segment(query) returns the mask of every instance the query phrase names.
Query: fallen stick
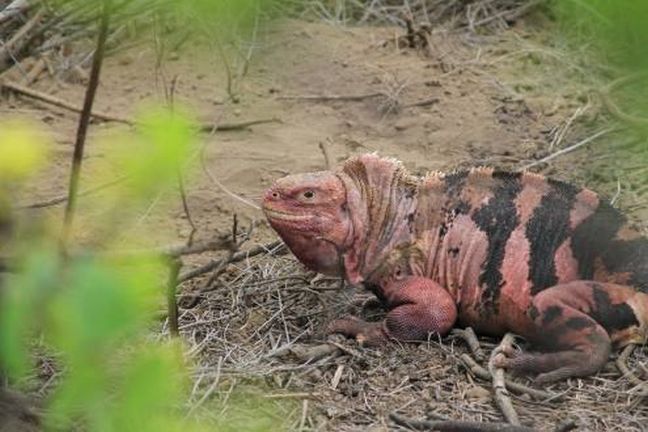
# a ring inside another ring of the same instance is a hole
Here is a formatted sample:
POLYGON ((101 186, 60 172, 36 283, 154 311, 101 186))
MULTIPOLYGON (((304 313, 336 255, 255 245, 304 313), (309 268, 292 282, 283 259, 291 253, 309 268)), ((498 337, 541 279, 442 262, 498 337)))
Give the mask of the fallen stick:
POLYGON ((178 274, 182 264, 179 259, 172 259, 169 265, 169 275, 167 285, 167 298, 168 320, 169 332, 171 337, 179 337, 179 317, 177 300, 176 296, 178 274))
POLYGON ((322 101, 360 101, 365 99, 377 97, 385 95, 379 92, 374 92, 376 93, 371 93, 355 95, 294 95, 278 96, 277 99, 282 100, 299 100, 322 101))
POLYGON ((438 420, 431 421, 410 419, 391 412, 389 418, 396 424, 412 430, 431 430, 443 432, 534 432, 535 429, 528 427, 499 422, 495 423, 488 423, 472 421, 438 420))
MULTIPOLYGON (((7 81, 3 81, 0 85, 3 88, 50 104, 62 108, 69 110, 76 113, 81 113, 82 107, 51 95, 41 92, 19 84, 7 81)), ((125 118, 97 111, 92 111, 90 115, 98 120, 109 121, 133 125, 134 122, 125 118)))
POLYGON ((252 126, 261 124, 276 123, 281 123, 281 119, 273 117, 271 118, 252 120, 235 123, 223 123, 219 124, 205 123, 200 126, 200 130, 207 133, 216 132, 232 131, 246 129, 252 126))
MULTIPOLYGON (((19 209, 35 209, 44 208, 57 205, 63 203, 67 202, 68 198, 67 194, 47 200, 30 204, 23 205, 16 207, 19 209)), ((125 181, 128 177, 122 177, 111 181, 85 190, 78 193, 78 197, 86 196, 99 191, 115 185, 125 181)))
POLYGON ((432 98, 423 100, 411 103, 405 104, 401 107, 403 108, 418 107, 424 107, 433 105, 439 103, 440 99, 435 97, 432 98))
POLYGON ((508 332, 502 339, 501 343, 492 351, 488 364, 488 369, 492 377, 492 385, 494 392, 494 397, 497 405, 508 423, 518 426, 522 425, 521 424, 511 401, 509 393, 506 387, 504 376, 504 368, 494 366, 496 358, 504 353, 513 350, 514 335, 508 332))
MULTIPOLYGON (((10 81, 5 81, 0 83, 0 87, 53 105, 77 113, 81 113, 82 107, 59 98, 10 81)), ((198 126, 200 131, 209 133, 216 132, 232 131, 246 129, 255 125, 271 123, 280 123, 281 119, 274 118, 269 118, 230 123, 204 123, 198 126)), ((91 116, 99 120, 126 124, 133 127, 137 122, 127 118, 98 111, 92 111, 91 116)))
POLYGON ((101 13, 98 21, 99 25, 96 46, 94 51, 89 79, 85 92, 83 104, 79 117, 71 165, 68 188, 68 199, 64 210, 62 231, 60 241, 61 250, 65 253, 68 244, 71 237, 74 218, 76 212, 78 193, 87 135, 89 129, 93 106, 100 79, 101 70, 105 56, 105 45, 109 30, 112 5, 112 0, 103 0, 101 13))
POLYGON ((450 334, 452 336, 458 337, 465 341, 469 348, 475 358, 479 361, 483 360, 485 356, 474 331, 471 327, 468 327, 464 329, 453 329, 450 334))
POLYGON ((317 400, 318 398, 322 396, 322 393, 314 392, 311 393, 307 392, 297 392, 293 393, 283 393, 267 394, 263 395, 263 398, 270 399, 289 399, 296 398, 313 399, 317 400))
MULTIPOLYGON (((521 394, 527 394, 537 400, 551 401, 552 400, 558 400, 562 397, 560 394, 556 394, 549 392, 532 388, 522 384, 512 381, 505 380, 506 387, 513 392, 521 394)), ((459 357, 471 373, 472 372, 476 377, 489 381, 492 381, 492 376, 490 372, 477 363, 474 359, 467 354, 463 354, 459 357)))

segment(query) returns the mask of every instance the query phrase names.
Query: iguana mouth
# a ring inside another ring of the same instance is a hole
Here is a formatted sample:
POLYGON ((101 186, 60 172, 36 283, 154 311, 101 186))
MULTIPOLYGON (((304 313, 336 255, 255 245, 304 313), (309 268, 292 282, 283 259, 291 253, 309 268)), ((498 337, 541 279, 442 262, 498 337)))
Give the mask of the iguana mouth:
POLYGON ((310 219, 312 217, 309 215, 304 215, 294 214, 282 212, 275 210, 264 208, 264 211, 267 217, 274 219, 282 220, 287 221, 302 221, 310 219))

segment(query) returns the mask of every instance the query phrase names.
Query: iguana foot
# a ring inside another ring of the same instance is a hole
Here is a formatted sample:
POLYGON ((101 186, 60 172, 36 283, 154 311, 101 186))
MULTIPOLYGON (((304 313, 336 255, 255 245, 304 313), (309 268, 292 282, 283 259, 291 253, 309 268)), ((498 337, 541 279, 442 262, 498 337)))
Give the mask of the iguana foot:
POLYGON ((544 290, 533 299, 528 315, 533 322, 535 329, 528 335, 529 339, 543 350, 539 353, 509 352, 497 359, 497 365, 518 372, 538 373, 535 382, 546 383, 572 377, 591 375, 601 369, 609 359, 612 341, 632 341, 634 320, 632 309, 625 303, 635 295, 634 291, 624 286, 586 281, 575 281, 544 290))
POLYGON ((353 337, 364 345, 380 345, 391 339, 402 341, 425 341, 432 335, 443 335, 447 333, 456 321, 457 311, 455 303, 449 293, 439 285, 427 278, 411 276, 399 279, 381 288, 386 301, 386 306, 390 309, 383 321, 379 322, 367 322, 355 317, 348 317, 337 320, 331 323, 328 329, 329 333, 340 333, 349 337, 353 337))
POLYGON ((589 375, 596 372, 604 365, 608 358, 609 354, 609 350, 602 349, 597 352, 585 352, 574 350, 551 353, 530 353, 518 352, 512 356, 499 356, 495 361, 496 366, 508 369, 517 372, 525 372, 538 373, 533 382, 540 384, 552 382, 572 377, 589 375))

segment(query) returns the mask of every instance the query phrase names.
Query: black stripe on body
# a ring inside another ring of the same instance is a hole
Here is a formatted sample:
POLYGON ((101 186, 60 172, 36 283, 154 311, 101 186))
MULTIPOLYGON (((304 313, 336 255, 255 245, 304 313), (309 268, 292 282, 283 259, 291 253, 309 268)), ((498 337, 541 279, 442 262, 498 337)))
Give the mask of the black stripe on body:
POLYGON ((647 294, 648 292, 648 239, 642 237, 631 240, 613 240, 603 252, 602 256, 603 262, 609 272, 626 273, 630 273, 630 278, 628 284, 647 294))
POLYGON ((583 279, 592 279, 594 274, 594 261, 610 244, 618 231, 626 222, 625 217, 622 215, 608 203, 602 201, 594 213, 589 216, 574 229, 572 237, 572 252, 578 263, 579 269, 579 276, 583 279))
POLYGON ((494 172, 493 177, 499 183, 496 187, 492 198, 472 215, 472 219, 479 229, 486 234, 488 242, 487 253, 479 279, 479 284, 482 291, 481 302, 482 310, 487 313, 497 313, 501 288, 505 282, 501 272, 501 268, 504 258, 506 245, 512 233, 519 223, 515 201, 522 188, 519 173, 494 172))
POLYGON ((579 331, 577 330, 582 330, 586 328, 594 327, 595 323, 591 319, 580 317, 574 317, 569 319, 565 322, 565 326, 569 329, 579 331))
POLYGON ((582 222, 574 231, 572 238, 572 250, 579 266, 579 274, 582 279, 593 279, 594 273, 594 265, 596 258, 600 258, 607 271, 611 273, 627 273, 630 277, 627 283, 643 292, 648 293, 648 239, 641 237, 630 240, 621 240, 615 239, 617 232, 625 226, 627 222, 626 217, 608 203, 602 201, 596 211, 582 222))
POLYGON ((609 332, 620 330, 633 326, 639 326, 639 323, 631 307, 627 303, 613 304, 612 303, 608 294, 600 284, 592 283, 593 307, 590 316, 609 332))
POLYGON ((454 172, 444 175, 443 179, 445 184, 445 196, 454 199, 458 199, 469 175, 469 171, 463 170, 454 172))
POLYGON ((531 283, 531 294, 535 295, 541 291, 558 283, 558 278, 556 273, 555 258, 556 251, 571 234, 570 223, 570 213, 576 197, 580 189, 569 184, 552 180, 548 180, 551 189, 547 195, 543 196, 539 204, 535 209, 531 218, 527 223, 526 236, 529 242, 529 272, 528 279, 531 283))
POLYGON ((563 315, 563 309, 559 306, 549 306, 543 311, 542 320, 542 326, 546 326, 554 321, 558 318, 563 315))

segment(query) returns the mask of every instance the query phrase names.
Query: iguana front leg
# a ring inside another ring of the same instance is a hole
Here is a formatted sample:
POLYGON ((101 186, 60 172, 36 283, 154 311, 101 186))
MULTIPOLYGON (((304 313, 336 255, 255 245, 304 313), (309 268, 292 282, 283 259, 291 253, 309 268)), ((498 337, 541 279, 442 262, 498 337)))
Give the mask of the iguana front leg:
POLYGON ((453 327, 457 317, 457 310, 456 305, 449 293, 442 287, 429 278, 410 276, 388 283, 382 289, 389 311, 385 319, 380 322, 367 322, 355 317, 347 317, 333 321, 328 327, 328 333, 341 333, 348 337, 353 337, 361 343, 368 345, 380 345, 390 339, 405 341, 418 341, 427 340, 430 334, 437 334, 444 335, 453 327))

